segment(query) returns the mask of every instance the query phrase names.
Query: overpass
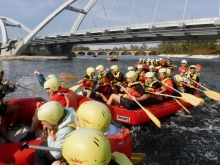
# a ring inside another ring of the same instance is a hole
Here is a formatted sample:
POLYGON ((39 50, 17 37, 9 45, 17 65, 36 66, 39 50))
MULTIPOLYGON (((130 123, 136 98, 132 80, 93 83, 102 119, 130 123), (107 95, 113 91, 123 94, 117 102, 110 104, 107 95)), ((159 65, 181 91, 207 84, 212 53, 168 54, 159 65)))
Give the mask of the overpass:
MULTIPOLYGON (((117 52, 119 56, 120 55, 125 55, 123 54, 128 53, 134 56, 134 55, 138 55, 136 54, 141 50, 75 50, 71 52, 74 53, 76 55, 82 55, 80 54, 86 55, 84 56, 90 55, 92 54, 97 56, 100 55, 106 54, 107 55, 112 55, 113 52, 117 52)), ((145 50, 141 52, 144 52, 145 55, 152 55, 153 51, 145 50)))
MULTIPOLYGON (((220 21, 219 17, 207 18, 194 19, 170 21, 162 22, 157 22, 133 24, 128 24, 120 26, 107 26, 103 28, 98 28, 82 30, 78 30, 83 20, 92 8, 99 0, 90 0, 82 9, 71 6, 78 0, 68 0, 63 4, 59 7, 47 17, 35 28, 31 30, 25 26, 18 22, 9 18, 5 17, 0 17, 0 25, 2 34, 1 55, 19 55, 29 46, 47 46, 51 53, 57 53, 57 45, 59 48, 59 52, 64 53, 70 53, 72 46, 76 44, 96 44, 119 43, 149 42, 156 41, 165 41, 188 40, 212 40, 219 39, 220 35, 220 21), (52 34, 43 35, 39 35, 38 32, 42 30, 45 26, 64 10, 78 13, 78 16, 72 26, 71 30, 67 32, 60 32, 52 34), (16 26, 21 28, 27 31, 28 35, 23 38, 10 38, 9 40, 5 26, 16 26), (5 21, 11 22, 11 24, 6 23, 5 21)), ((186 1, 183 16, 184 17, 187 0, 186 1)), ((157 5, 155 8, 154 18, 157 10, 157 5)), ((135 0, 132 9, 132 11, 135 3, 135 0)), ((159 0, 158 0, 157 4, 158 6, 159 0)), ((107 15, 106 17, 107 21, 108 19, 107 15)))

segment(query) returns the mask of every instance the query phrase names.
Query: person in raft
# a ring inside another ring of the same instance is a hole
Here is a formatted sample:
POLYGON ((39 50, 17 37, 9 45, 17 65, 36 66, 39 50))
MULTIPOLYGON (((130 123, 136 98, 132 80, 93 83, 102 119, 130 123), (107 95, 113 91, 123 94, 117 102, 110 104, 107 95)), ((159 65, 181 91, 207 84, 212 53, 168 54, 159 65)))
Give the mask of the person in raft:
MULTIPOLYGON (((110 105, 115 101, 121 105, 129 110, 134 110, 140 108, 138 104, 134 101, 134 99, 144 105, 144 101, 147 99, 147 95, 145 93, 143 86, 138 82, 136 82, 137 77, 137 73, 135 71, 131 71, 127 73, 126 76, 128 83, 128 87, 126 88, 127 92, 131 95, 128 95, 127 93, 123 95, 119 94, 112 94, 109 99, 107 103, 109 105, 110 105)), ((122 88, 121 91, 121 92, 125 92, 122 88)))
MULTIPOLYGON (((37 113, 38 118, 42 123, 45 129, 44 134, 45 137, 47 137, 47 141, 41 143, 40 146, 52 147, 57 148, 61 148, 63 144, 64 139, 68 134, 74 130, 75 124, 74 125, 75 112, 73 108, 63 108, 61 104, 59 102, 55 101, 49 101, 40 107, 37 113)), ((34 162, 34 165, 48 165, 61 158, 61 153, 56 151, 55 151, 36 150, 34 162)))
POLYGON ((119 70, 117 65, 112 65, 110 69, 112 74, 114 77, 112 81, 111 80, 112 85, 112 89, 114 93, 118 93, 120 90, 120 86, 118 85, 124 82, 124 74, 121 72, 119 70))
POLYGON ((86 93, 86 97, 89 98, 90 98, 90 97, 92 93, 92 91, 95 85, 95 82, 93 78, 94 78, 95 73, 95 69, 93 67, 89 67, 88 69, 87 67, 86 74, 83 78, 83 79, 78 81, 78 84, 82 84, 82 90, 83 96, 85 92, 86 93))
POLYGON ((162 84, 162 85, 159 91, 157 92, 156 93, 157 96, 156 99, 162 101, 168 100, 170 98, 167 96, 163 96, 160 94, 172 95, 174 92, 175 91, 171 88, 174 88, 173 83, 171 78, 167 76, 167 69, 165 68, 161 68, 161 70, 160 68, 158 72, 159 74, 159 79, 162 84))
POLYGON ((189 68, 189 71, 186 76, 190 81, 191 86, 195 87, 193 88, 187 88, 187 93, 194 94, 195 92, 195 88, 199 87, 201 83, 200 84, 200 79, 197 73, 196 72, 196 67, 195 65, 191 65, 189 68))
POLYGON ((107 137, 100 131, 92 128, 85 128, 83 129, 79 129, 72 132, 68 135, 66 137, 63 143, 62 149, 61 153, 62 153, 63 160, 61 162, 59 161, 54 162, 52 165, 74 165, 78 164, 95 165, 132 165, 132 163, 124 154, 117 152, 111 153, 111 146, 109 142, 107 137))
MULTIPOLYGON (((76 101, 76 99, 74 99, 74 94, 71 93, 71 97, 73 98, 69 98, 68 99, 67 94, 71 92, 70 90, 65 88, 61 87, 61 85, 60 81, 56 78, 50 78, 44 83, 44 87, 50 98, 50 101, 56 101, 60 103, 63 107, 72 107, 75 109, 76 107, 74 101, 76 101), (72 105, 68 105, 67 102, 71 102, 69 101, 70 99, 73 104, 72 105)), ((39 110, 36 110, 35 114, 34 114, 31 126, 30 131, 29 130, 25 137, 20 140, 21 141, 27 141, 32 140, 36 138, 35 133, 40 124, 40 122, 37 117, 37 111, 39 110)), ((38 102, 37 105, 37 109, 45 103, 43 102, 38 102)))
POLYGON ((96 68, 96 70, 98 74, 98 77, 97 75, 96 79, 98 83, 97 87, 94 90, 95 93, 97 97, 101 97, 103 100, 103 101, 107 102, 107 98, 111 97, 110 96, 113 92, 112 87, 111 89, 111 85, 110 81, 114 79, 113 75, 109 72, 109 69, 106 69, 104 72, 104 66, 102 65, 98 65, 96 68))
MULTIPOLYGON (((43 87, 44 87, 44 85, 45 81, 51 78, 57 78, 58 79, 56 75, 52 74, 48 75, 45 79, 44 75, 37 70, 36 71, 35 69, 34 74, 37 75, 39 84, 43 87)), ((61 81, 59 82, 61 82, 61 86, 64 88, 68 88, 67 89, 69 88, 68 85, 61 81)))
POLYGON ((4 76, 4 70, 0 68, 0 132, 2 135, 6 143, 10 143, 11 142, 8 136, 8 135, 4 121, 3 117, 6 115, 11 114, 12 117, 11 118, 10 124, 8 128, 8 130, 12 130, 16 127, 17 127, 15 123, 16 121, 17 115, 19 110, 19 106, 17 105, 8 105, 8 104, 4 102, 4 98, 8 93, 13 92, 19 87, 19 84, 14 85, 10 85, 10 83, 7 79, 4 83, 2 83, 4 76))

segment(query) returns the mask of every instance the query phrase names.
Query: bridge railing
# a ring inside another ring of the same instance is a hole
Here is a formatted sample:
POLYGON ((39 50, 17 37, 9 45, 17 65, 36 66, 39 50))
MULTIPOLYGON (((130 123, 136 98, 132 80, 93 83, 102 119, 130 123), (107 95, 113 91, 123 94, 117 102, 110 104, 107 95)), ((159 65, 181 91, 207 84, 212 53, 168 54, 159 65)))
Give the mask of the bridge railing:
MULTIPOLYGON (((85 30, 79 30, 74 34, 86 34, 87 32, 92 33, 101 33, 105 31, 105 30, 110 31, 125 30, 128 28, 132 29, 136 29, 149 28, 149 26, 162 27, 178 26, 179 23, 183 23, 186 25, 210 24, 214 23, 215 20, 220 19, 217 17, 213 17, 215 18, 208 18, 196 19, 184 20, 162 22, 151 23, 135 24, 119 26, 115 26, 102 28, 89 29, 85 30)), ((61 36, 69 36, 72 34, 69 32, 63 32, 59 33, 55 33, 46 35, 36 35, 35 38, 39 39, 43 39, 46 37, 56 38, 58 35, 61 36)))

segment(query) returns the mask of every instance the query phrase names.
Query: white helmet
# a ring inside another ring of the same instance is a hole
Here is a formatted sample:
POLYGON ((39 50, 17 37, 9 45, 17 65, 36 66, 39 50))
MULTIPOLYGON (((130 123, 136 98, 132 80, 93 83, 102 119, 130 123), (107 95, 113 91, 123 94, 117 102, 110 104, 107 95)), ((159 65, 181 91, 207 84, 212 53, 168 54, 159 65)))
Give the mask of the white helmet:
POLYGON ((155 76, 154 72, 147 72, 145 76, 146 78, 148 77, 151 78, 149 77, 154 77, 155 76))
POLYGON ((134 70, 134 67, 133 66, 129 66, 127 70, 130 71, 134 70))
POLYGON ((167 69, 165 68, 161 68, 161 70, 160 68, 158 72, 161 73, 167 73, 167 69))
POLYGON ((182 60, 181 63, 182 65, 182 63, 187 64, 187 61, 186 60, 182 60))

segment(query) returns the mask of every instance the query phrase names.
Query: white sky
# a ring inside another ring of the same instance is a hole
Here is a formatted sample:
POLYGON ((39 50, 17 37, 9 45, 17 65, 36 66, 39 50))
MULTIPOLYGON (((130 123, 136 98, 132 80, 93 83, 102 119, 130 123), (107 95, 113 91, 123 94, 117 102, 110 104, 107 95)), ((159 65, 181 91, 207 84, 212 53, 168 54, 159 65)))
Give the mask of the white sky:
MULTIPOLYGON (((130 24, 149 23, 167 21, 191 19, 214 17, 219 17, 219 8, 220 0, 153 0, 118 0, 119 4, 116 0, 99 0, 85 18, 79 29, 84 30, 96 28, 102 28, 108 26, 117 26, 130 24), (187 1, 186 9, 184 14, 184 7, 186 1, 187 1), (155 13, 157 2, 159 2, 157 8, 157 12, 155 13), (135 5, 133 5, 135 1, 135 5)), ((11 18, 23 24, 31 29, 33 29, 42 21, 67 0, 13 0, 0 0, 0 16, 3 16, 11 18)), ((38 34, 47 34, 63 32, 69 32, 78 14, 69 11, 63 11, 38 34)), ((72 4, 73 7, 80 8, 86 4, 89 0, 78 0, 76 3, 72 4)), ((111 46, 109 45, 97 45, 92 47, 92 49, 111 47, 118 46, 124 46, 119 44, 111 46)), ((9 34, 13 35, 12 33, 17 30, 11 29, 9 34)), ((148 42, 147 46, 151 46, 148 42)), ((154 47, 156 43, 152 43, 154 47)), ((1 32, 0 35, 1 38, 1 32)))

